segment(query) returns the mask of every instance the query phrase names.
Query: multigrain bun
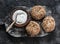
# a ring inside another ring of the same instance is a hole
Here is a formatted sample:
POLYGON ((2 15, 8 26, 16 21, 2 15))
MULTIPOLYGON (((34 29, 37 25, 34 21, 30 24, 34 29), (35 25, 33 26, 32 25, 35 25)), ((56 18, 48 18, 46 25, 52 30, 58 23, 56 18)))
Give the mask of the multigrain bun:
POLYGON ((36 20, 40 20, 41 19, 45 16, 46 12, 44 7, 39 5, 32 7, 31 13, 32 17, 36 20))
POLYGON ((27 25, 26 29, 27 33, 31 36, 36 36, 38 34, 40 34, 38 33, 42 30, 39 29, 41 29, 38 23, 34 21, 29 21, 31 22, 27 25))
POLYGON ((52 16, 48 16, 43 19, 42 26, 45 31, 46 32, 50 32, 54 30, 55 26, 55 21, 53 17, 52 16))

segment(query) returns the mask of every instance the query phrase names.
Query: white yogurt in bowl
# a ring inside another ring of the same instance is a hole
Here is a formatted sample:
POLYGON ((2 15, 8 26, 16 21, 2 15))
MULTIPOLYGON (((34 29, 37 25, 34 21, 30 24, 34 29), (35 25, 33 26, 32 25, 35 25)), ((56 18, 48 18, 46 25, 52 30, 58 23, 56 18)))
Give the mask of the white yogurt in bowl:
POLYGON ((15 22, 16 20, 16 24, 24 24, 27 20, 27 13, 25 11, 21 10, 16 10, 13 14, 12 18, 15 22))

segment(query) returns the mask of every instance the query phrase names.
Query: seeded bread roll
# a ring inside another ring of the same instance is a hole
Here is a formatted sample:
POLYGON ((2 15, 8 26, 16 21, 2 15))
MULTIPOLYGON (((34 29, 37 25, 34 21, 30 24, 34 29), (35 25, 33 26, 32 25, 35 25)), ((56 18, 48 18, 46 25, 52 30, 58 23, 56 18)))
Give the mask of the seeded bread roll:
POLYGON ((35 35, 39 34, 41 28, 40 27, 38 23, 34 21, 29 21, 31 22, 27 25, 26 29, 27 33, 31 36, 37 36, 35 35))
POLYGON ((55 26, 55 21, 53 17, 52 16, 48 16, 43 19, 42 26, 45 31, 46 32, 50 32, 54 30, 55 26))
POLYGON ((44 7, 39 5, 32 7, 31 13, 32 17, 36 20, 40 20, 41 19, 45 16, 46 12, 44 7))

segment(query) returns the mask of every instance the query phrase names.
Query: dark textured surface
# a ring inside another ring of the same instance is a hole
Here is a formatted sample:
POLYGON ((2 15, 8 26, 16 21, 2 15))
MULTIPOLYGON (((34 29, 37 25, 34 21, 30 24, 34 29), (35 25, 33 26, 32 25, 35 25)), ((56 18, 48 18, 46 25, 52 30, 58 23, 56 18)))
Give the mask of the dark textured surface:
POLYGON ((42 37, 42 38, 14 38, 10 36, 5 32, 5 29, 4 26, 3 27, 2 29, 0 29, 0 44, 60 44, 60 15, 58 11, 60 11, 60 9, 57 9, 60 8, 60 0, 0 0, 0 19, 2 19, 5 18, 5 16, 7 16, 10 11, 12 7, 20 5, 19 6, 28 6, 28 7, 31 7, 31 6, 38 5, 39 3, 40 5, 45 5, 48 6, 52 10, 52 13, 53 13, 52 15, 55 18, 55 21, 56 21, 56 28, 55 28, 55 31, 53 32, 49 35, 45 37, 42 37), (59 7, 57 8, 57 7, 59 7), (57 6, 58 5, 58 6, 57 6))

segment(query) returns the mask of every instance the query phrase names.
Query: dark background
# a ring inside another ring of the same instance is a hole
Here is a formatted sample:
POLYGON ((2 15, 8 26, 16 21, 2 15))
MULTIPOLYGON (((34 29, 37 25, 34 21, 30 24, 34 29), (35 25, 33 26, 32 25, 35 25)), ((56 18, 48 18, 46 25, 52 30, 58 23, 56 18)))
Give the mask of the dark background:
POLYGON ((5 18, 11 10, 13 7, 18 6, 24 6, 31 7, 35 5, 44 5, 48 7, 49 7, 52 12, 52 16, 54 17, 56 22, 56 26, 55 31, 50 34, 47 36, 41 38, 39 37, 35 38, 37 37, 33 38, 27 37, 22 38, 24 37, 16 38, 12 37, 5 32, 5 26, 3 24, 2 27, 0 30, 0 44, 60 44, 60 0, 0 0, 0 21, 1 19, 5 19, 5 18))

